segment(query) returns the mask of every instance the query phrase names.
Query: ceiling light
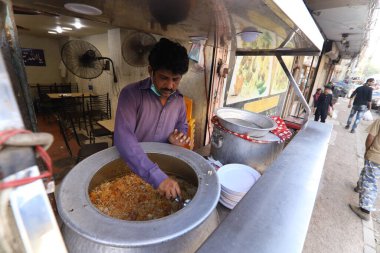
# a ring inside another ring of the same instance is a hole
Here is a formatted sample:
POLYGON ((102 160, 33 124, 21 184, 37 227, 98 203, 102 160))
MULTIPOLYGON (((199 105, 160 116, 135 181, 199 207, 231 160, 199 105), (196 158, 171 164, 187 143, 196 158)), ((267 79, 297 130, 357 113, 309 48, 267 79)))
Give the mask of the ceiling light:
POLYGON ((57 26, 56 30, 58 33, 62 33, 63 31, 61 27, 59 26, 57 26))
POLYGON ((74 12, 86 15, 101 15, 102 13, 102 11, 96 7, 85 4, 75 3, 68 3, 64 4, 64 7, 69 10, 74 12))
POLYGON ((49 34, 57 34, 57 32, 53 31, 48 31, 49 34))
POLYGON ((238 36, 242 36, 241 37, 244 42, 252 42, 256 40, 262 33, 262 32, 257 31, 257 29, 253 27, 246 27, 248 28, 244 28, 242 32, 237 33, 238 36))
POLYGON ((66 30, 71 31, 73 29, 70 27, 62 27, 63 30, 66 30))

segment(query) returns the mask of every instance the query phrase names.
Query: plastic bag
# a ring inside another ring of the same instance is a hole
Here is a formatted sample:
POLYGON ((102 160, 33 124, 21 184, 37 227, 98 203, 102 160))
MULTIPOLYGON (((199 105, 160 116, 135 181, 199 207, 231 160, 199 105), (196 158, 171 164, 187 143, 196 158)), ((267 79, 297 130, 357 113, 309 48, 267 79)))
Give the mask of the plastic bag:
POLYGON ((331 117, 333 116, 333 110, 331 106, 329 106, 328 109, 328 116, 331 117))
POLYGON ((373 121, 373 117, 371 112, 372 111, 368 110, 364 113, 363 118, 363 120, 368 121, 373 121))

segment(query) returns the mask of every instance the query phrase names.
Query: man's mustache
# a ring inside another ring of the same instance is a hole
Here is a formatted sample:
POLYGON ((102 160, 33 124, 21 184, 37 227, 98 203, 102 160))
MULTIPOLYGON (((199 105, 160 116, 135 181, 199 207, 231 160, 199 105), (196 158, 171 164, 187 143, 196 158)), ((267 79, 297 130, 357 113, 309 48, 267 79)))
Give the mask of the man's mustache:
POLYGON ((168 92, 173 93, 176 91, 172 89, 163 88, 161 89, 160 90, 160 91, 164 91, 168 92))

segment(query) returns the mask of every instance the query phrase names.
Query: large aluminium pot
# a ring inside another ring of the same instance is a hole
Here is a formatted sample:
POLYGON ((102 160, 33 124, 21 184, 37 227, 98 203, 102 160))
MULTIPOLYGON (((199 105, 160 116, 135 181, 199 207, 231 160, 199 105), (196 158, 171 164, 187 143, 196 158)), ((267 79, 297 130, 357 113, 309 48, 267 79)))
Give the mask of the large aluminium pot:
POLYGON ((267 133, 264 137, 256 138, 257 142, 253 142, 224 131, 215 126, 214 127, 211 139, 211 154, 214 159, 219 160, 222 164, 235 163, 240 163, 248 165, 254 168, 263 174, 265 170, 278 155, 282 150, 284 146, 284 142, 280 143, 280 138, 271 133, 267 133))
POLYGON ((102 151, 84 160, 73 168, 63 181, 59 190, 57 198, 58 211, 64 223, 63 234, 67 247, 71 253, 76 252, 80 253, 87 252, 95 253, 100 252, 194 252, 212 232, 218 226, 218 217, 216 207, 220 192, 220 185, 215 171, 203 157, 189 150, 162 143, 142 143, 141 145, 152 161, 158 164, 162 170, 183 178, 197 186, 196 194, 190 203, 184 208, 173 214, 159 219, 147 221, 128 221, 112 218, 103 214, 94 207, 89 198, 89 191, 101 183, 105 181, 125 174, 128 168, 120 158, 118 152, 115 147, 102 151))
POLYGON ((277 124, 272 118, 256 113, 235 108, 225 107, 217 110, 216 115, 221 125, 226 128, 234 132, 241 134, 247 135, 253 137, 264 137, 268 132, 277 128, 277 124))

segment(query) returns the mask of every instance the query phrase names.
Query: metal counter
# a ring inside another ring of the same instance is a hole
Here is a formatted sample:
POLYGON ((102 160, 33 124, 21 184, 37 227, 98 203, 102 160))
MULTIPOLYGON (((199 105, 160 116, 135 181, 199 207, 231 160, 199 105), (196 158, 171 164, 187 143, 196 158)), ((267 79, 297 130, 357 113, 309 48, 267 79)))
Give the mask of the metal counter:
POLYGON ((267 170, 264 174, 201 247, 196 252, 247 252, 266 253, 287 252, 296 253, 302 251, 313 209, 324 164, 332 129, 332 125, 311 121, 306 128, 299 132, 267 170))

